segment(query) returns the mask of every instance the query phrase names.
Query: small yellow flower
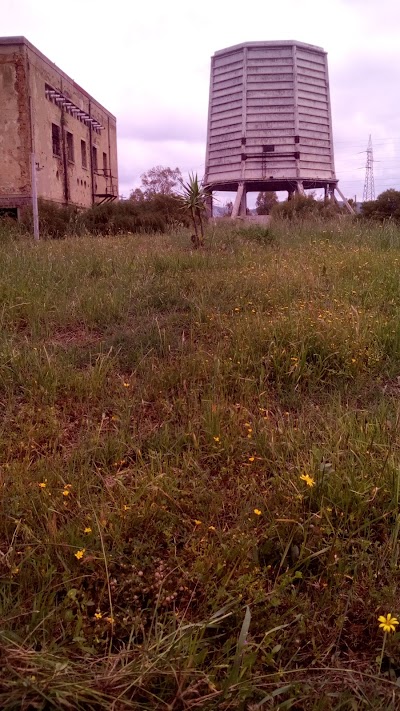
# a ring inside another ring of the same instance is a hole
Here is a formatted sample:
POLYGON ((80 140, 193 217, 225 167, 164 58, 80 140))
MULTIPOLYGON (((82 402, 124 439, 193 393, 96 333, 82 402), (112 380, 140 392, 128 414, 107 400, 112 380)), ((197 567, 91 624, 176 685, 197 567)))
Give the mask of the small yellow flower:
POLYGON ((70 495, 70 493, 71 493, 69 489, 64 489, 62 493, 64 497, 65 496, 66 497, 70 495))
POLYGON ((84 554, 86 549, 84 548, 80 550, 79 550, 74 554, 77 559, 80 560, 83 558, 84 554))
POLYGON ((260 510, 256 508, 254 510, 254 514, 258 516, 260 516, 262 514, 261 510, 260 510))
POLYGON ((92 531, 91 527, 85 527, 84 529, 84 533, 86 534, 90 534, 92 531))
POLYGON ((194 522, 196 526, 199 526, 203 523, 199 520, 196 520, 195 518, 194 522))
POLYGON ((208 530, 215 531, 216 529, 215 527, 211 525, 212 526, 207 527, 210 529, 208 530))
POLYGON ((213 438, 216 443, 219 443, 220 441, 220 437, 218 436, 214 436, 213 438))
POLYGON ((111 623, 109 624, 114 624, 115 620, 112 616, 109 616, 105 618, 107 622, 111 623))
POLYGON ((39 485, 39 487, 43 489, 46 488, 47 484, 47 478, 44 482, 40 482, 39 485))
POLYGON ((17 575, 19 572, 19 568, 16 566, 14 566, 11 570, 12 575, 17 575))
POLYGON ((300 476, 300 479, 306 482, 307 486, 312 487, 315 485, 315 481, 312 477, 307 474, 304 474, 300 476))
POLYGON ((123 386, 126 388, 129 388, 130 387, 130 383, 126 382, 123 382, 123 386))
POLYGON ((392 616, 390 612, 385 616, 379 616, 378 621, 380 622, 379 627, 386 633, 395 632, 395 626, 399 624, 397 618, 392 616))
POLYGON ((128 505, 123 505, 123 511, 128 511, 132 508, 128 505))
POLYGON ((249 462, 254 462, 255 458, 254 456, 250 456, 248 459, 249 462))
POLYGON ((102 619, 102 613, 99 611, 98 611, 94 614, 94 618, 98 620, 101 619, 102 619))

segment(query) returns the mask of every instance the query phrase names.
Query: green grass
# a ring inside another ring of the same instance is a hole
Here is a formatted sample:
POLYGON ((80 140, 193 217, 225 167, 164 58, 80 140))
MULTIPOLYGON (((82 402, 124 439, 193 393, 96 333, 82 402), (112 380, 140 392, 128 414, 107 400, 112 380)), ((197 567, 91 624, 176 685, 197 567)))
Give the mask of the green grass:
POLYGON ((206 709, 323 711, 399 708, 400 632, 383 637, 376 618, 389 612, 399 616, 400 368, 400 230, 340 219, 336 222, 274 223, 270 229, 209 226, 206 249, 192 253, 187 234, 33 242, 0 226, 0 660, 0 708, 5 709, 163 709, 167 710, 206 709))

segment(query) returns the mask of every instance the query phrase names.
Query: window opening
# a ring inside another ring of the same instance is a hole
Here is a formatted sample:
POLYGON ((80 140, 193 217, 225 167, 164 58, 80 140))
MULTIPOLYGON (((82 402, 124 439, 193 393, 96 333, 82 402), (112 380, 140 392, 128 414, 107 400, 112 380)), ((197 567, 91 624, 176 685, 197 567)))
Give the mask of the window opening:
POLYGON ((58 156, 56 157, 61 157, 61 134, 60 127, 57 125, 52 123, 52 145, 53 155, 58 156))
POLYGON ((86 169, 87 167, 87 155, 86 142, 83 140, 81 140, 81 157, 82 167, 86 169))
POLYGON ((72 133, 67 131, 66 133, 67 143, 67 157, 68 161, 74 163, 74 148, 73 135, 72 133))

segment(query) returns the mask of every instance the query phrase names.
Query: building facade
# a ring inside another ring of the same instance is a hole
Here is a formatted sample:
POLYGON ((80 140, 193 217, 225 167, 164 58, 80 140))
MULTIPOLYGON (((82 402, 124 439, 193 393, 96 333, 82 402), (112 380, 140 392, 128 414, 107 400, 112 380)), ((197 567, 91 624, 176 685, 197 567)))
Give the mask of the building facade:
POLYGON ((31 202, 35 180, 38 197, 62 205, 72 205, 83 208, 118 198, 118 176, 116 118, 41 53, 23 37, 0 37, 0 211, 15 211, 31 202))

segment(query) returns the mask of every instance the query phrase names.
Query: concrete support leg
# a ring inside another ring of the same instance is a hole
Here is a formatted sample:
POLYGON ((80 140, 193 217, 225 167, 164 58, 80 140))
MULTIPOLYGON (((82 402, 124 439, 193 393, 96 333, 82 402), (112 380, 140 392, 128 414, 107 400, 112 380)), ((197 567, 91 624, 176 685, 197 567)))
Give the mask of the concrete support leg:
POLYGON ((247 213, 247 195, 246 186, 244 186, 243 194, 242 197, 240 205, 239 216, 244 217, 246 217, 247 213))
POLYGON ((355 214, 355 212, 353 208, 349 203, 337 185, 336 188, 336 189, 344 204, 346 208, 350 214, 355 214))
POLYGON ((298 180, 296 186, 296 192, 300 195, 305 196, 304 186, 303 185, 302 181, 298 180))
POLYGON ((244 183, 239 183, 236 197, 234 203, 231 217, 236 219, 239 215, 242 216, 246 216, 246 194, 245 187, 244 183))
POLYGON ((213 199, 212 192, 207 192, 206 203, 206 213, 207 219, 211 219, 213 216, 213 199))
POLYGON ((293 189, 289 189, 288 192, 288 201, 292 200, 295 194, 295 190, 293 189))

